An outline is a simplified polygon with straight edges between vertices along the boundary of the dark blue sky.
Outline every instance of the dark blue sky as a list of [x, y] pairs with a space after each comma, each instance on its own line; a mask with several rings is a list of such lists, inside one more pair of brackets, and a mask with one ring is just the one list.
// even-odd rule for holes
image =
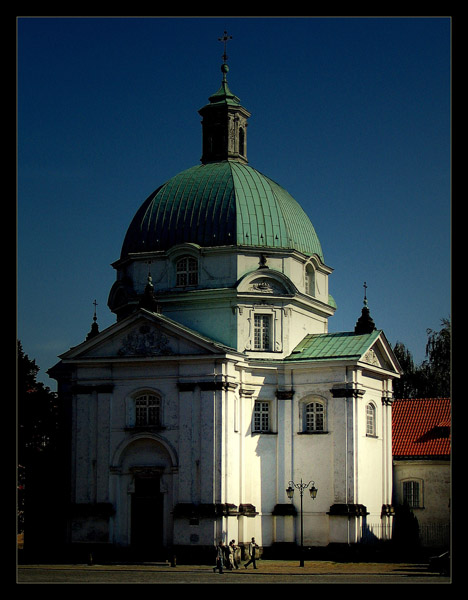
[[426, 328], [439, 329], [441, 319], [450, 316], [451, 183], [450, 178], [450, 83], [451, 20], [442, 18], [19, 18], [18, 23], [18, 336], [26, 353], [41, 367], [39, 378], [55, 389], [55, 383], [45, 375], [61, 353], [83, 341], [91, 326], [95, 298], [100, 330], [116, 322], [107, 305], [107, 297], [116, 275], [111, 263], [118, 259], [125, 232], [136, 210], [154, 189], [182, 170], [199, 163], [201, 152], [201, 129], [198, 111], [220, 86], [223, 46], [218, 40], [225, 29], [234, 37], [228, 45], [229, 86], [250, 112], [248, 147], [249, 164], [287, 189], [306, 210], [321, 241], [326, 264], [334, 269], [328, 283], [339, 308], [329, 323], [329, 331], [352, 331], [362, 308], [363, 282], [367, 281], [369, 306], [377, 327], [383, 329], [390, 342], [403, 341], [418, 363], [425, 358]]

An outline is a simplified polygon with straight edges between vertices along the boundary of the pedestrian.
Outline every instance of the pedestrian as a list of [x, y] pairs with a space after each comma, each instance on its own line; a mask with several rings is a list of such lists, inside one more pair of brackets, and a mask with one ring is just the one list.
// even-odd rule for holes
[[213, 572], [216, 572], [216, 569], [218, 569], [220, 574], [224, 573], [223, 572], [224, 560], [224, 544], [221, 540], [217, 545], [216, 550], [216, 565], [213, 569]]
[[230, 546], [231, 545], [225, 545], [224, 548], [224, 563], [226, 567], [228, 570], [232, 570], [233, 567], [232, 562], [232, 550]]
[[229, 545], [231, 549], [230, 559], [231, 559], [233, 567], [234, 567], [239, 570], [239, 564], [237, 558], [237, 547], [235, 544], [235, 540], [232, 540]]
[[255, 537], [251, 537], [251, 541], [249, 544], [249, 549], [250, 559], [244, 566], [246, 569], [250, 563], [253, 563], [253, 568], [257, 570], [256, 563], [256, 559], [258, 558], [257, 553], [259, 548], [255, 541]]

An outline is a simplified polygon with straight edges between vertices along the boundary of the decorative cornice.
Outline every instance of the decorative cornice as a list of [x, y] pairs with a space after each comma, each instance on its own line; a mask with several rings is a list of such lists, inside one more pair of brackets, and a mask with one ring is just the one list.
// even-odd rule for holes
[[356, 388], [350, 388], [345, 387], [341, 388], [332, 388], [330, 391], [334, 398], [357, 398], [361, 397], [365, 394], [365, 390]]
[[276, 397], [280, 400], [291, 400], [294, 395], [294, 391], [295, 390], [291, 389], [289, 390], [277, 390], [276, 393]]
[[254, 394], [254, 390], [252, 390], [244, 388], [240, 388], [239, 393], [241, 396], [250, 397]]
[[233, 382], [217, 381], [198, 381], [194, 382], [178, 382], [177, 384], [179, 391], [194, 391], [196, 386], [200, 387], [201, 391], [216, 391], [220, 390], [224, 391], [233, 390], [237, 388], [239, 385]]
[[191, 519], [196, 518], [213, 518], [221, 516], [237, 516], [240, 512], [236, 505], [227, 503], [207, 503], [203, 504], [185, 503], [178, 503], [173, 510], [173, 514], [174, 518], [187, 518]]
[[395, 514], [395, 509], [393, 505], [389, 504], [383, 504], [381, 510], [381, 517], [386, 516], [394, 516]]
[[297, 511], [294, 505], [292, 504], [276, 504], [273, 509], [272, 514], [274, 516], [295, 516], [297, 515]]
[[330, 511], [326, 513], [331, 516], [364, 516], [370, 513], [367, 510], [366, 506], [361, 504], [345, 503], [336, 503], [330, 507]]
[[72, 393], [77, 394], [92, 394], [93, 392], [102, 393], [110, 393], [114, 390], [114, 385], [109, 383], [110, 384], [94, 384], [84, 385], [76, 384], [72, 385], [71, 389]]

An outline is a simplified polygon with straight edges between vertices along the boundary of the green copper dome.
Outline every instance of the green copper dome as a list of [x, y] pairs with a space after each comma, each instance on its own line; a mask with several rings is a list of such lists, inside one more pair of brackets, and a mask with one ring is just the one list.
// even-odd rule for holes
[[200, 246], [249, 246], [264, 248], [295, 249], [306, 255], [317, 254], [323, 262], [322, 249], [312, 223], [296, 200], [282, 187], [250, 166], [230, 159], [219, 162], [211, 162], [192, 167], [176, 175], [150, 195], [137, 212], [130, 225], [122, 247], [121, 259], [131, 253], [164, 250], [181, 243], [194, 243]]

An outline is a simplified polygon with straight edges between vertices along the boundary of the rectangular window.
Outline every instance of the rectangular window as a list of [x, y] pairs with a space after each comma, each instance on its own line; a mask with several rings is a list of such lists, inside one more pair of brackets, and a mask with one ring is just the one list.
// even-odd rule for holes
[[306, 405], [306, 431], [324, 431], [324, 407], [322, 403], [318, 402], [313, 402]]
[[270, 337], [271, 315], [254, 315], [254, 350], [270, 350]]
[[176, 271], [176, 285], [181, 287], [194, 285], [198, 285], [198, 263], [196, 259], [190, 257], [186, 257], [181, 259], [177, 262]]
[[151, 395], [145, 395], [137, 398], [135, 402], [136, 414], [136, 425], [139, 426], [154, 425], [156, 426], [160, 424], [160, 400], [158, 397]]
[[254, 409], [254, 431], [259, 432], [265, 432], [270, 430], [270, 419], [269, 402], [261, 401], [256, 401]]
[[407, 504], [411, 508], [416, 508], [420, 506], [420, 485], [418, 481], [404, 481], [403, 484], [403, 502]]

